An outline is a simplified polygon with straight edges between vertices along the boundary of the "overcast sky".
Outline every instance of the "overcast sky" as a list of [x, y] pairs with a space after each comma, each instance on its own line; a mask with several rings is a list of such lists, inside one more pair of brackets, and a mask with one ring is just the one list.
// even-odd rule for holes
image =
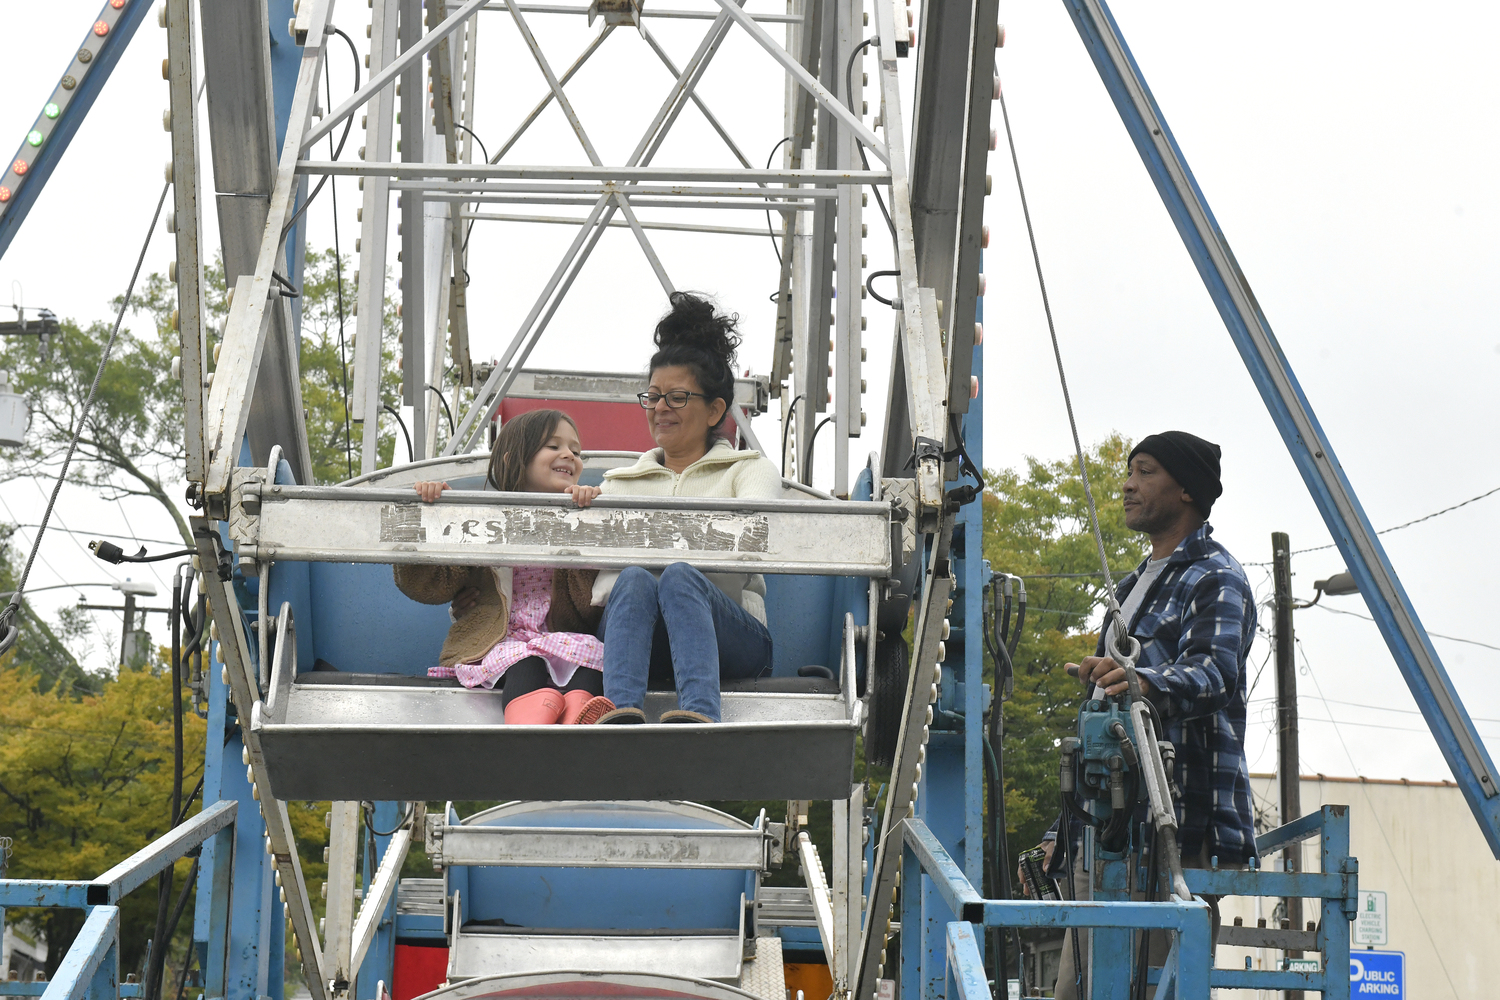
[[[1373, 524], [1391, 527], [1500, 487], [1495, 458], [1500, 335], [1492, 293], [1499, 263], [1500, 80], [1490, 47], [1500, 16], [1491, 4], [1216, 4], [1135, 0], [1115, 4], [1116, 17]], [[1213, 511], [1217, 537], [1247, 565], [1270, 560], [1270, 533], [1288, 531], [1295, 550], [1326, 545], [1330, 539], [1126, 135], [1061, 3], [1003, 4], [1009, 41], [998, 57], [1083, 440], [1185, 428], [1223, 445], [1225, 494]], [[19, 299], [83, 321], [107, 318], [107, 301], [123, 291], [159, 191], [169, 138], [161, 127], [165, 38], [149, 17], [0, 266], [0, 305]], [[1339, 597], [1298, 614], [1303, 772], [1436, 779], [1448, 772], [1373, 624], [1359, 597]], [[993, 233], [987, 261], [984, 464], [993, 468], [1067, 456], [1072, 448], [1003, 136], [985, 214]], [[1500, 494], [1384, 539], [1423, 622], [1434, 632], [1500, 647], [1488, 585], [1499, 550]], [[641, 367], [663, 293], [627, 231], [608, 232], [531, 364], [629, 371]], [[707, 290], [745, 318], [744, 365], [767, 372], [777, 264], [768, 238], [658, 233], [651, 238], [677, 287]], [[472, 239], [470, 309], [476, 358], [500, 352], [573, 232], [484, 223]], [[22, 137], [99, 8], [98, 0], [56, 0], [7, 10], [8, 56], [0, 66], [0, 136]], [[606, 163], [625, 159], [671, 81], [639, 36], [617, 31], [569, 90]], [[91, 530], [171, 540], [170, 521], [147, 501], [112, 502], [67, 489], [55, 520], [45, 541], [32, 587], [122, 578], [83, 549]], [[752, 160], [762, 163], [781, 134], [782, 84], [765, 55], [737, 31], [726, 42], [699, 90]], [[545, 87], [504, 14], [484, 14], [476, 131], [494, 151]], [[1435, 645], [1494, 756], [1500, 756], [1500, 711], [1481, 679], [1500, 666], [1500, 650], [1437, 637]], [[1255, 643], [1248, 752], [1254, 770], [1274, 768], [1268, 643]], [[576, 140], [554, 108], [508, 156], [508, 162], [583, 163]], [[734, 164], [695, 111], [687, 113], [657, 163]], [[870, 301], [868, 425], [880, 427], [890, 347], [890, 316]], [[553, 67], [565, 67], [586, 40], [581, 18], [531, 16]], [[0, 517], [35, 525], [51, 483], [5, 484]], [[648, 21], [680, 65], [692, 51], [707, 22]], [[1296, 593], [1344, 567], [1331, 548], [1295, 557]], [[349, 253], [356, 233], [354, 184], [338, 189], [340, 240]], [[311, 209], [311, 246], [333, 242], [332, 198]], [[362, 44], [368, 7], [345, 0], [334, 20]], [[146, 267], [164, 271], [173, 247], [158, 226]], [[98, 665], [117, 641], [118, 619], [101, 613]], [[334, 51], [334, 97], [351, 86], [346, 53]], [[36, 593], [42, 609], [72, 603], [75, 590]], [[873, 430], [851, 447], [856, 468], [879, 443]], [[889, 244], [869, 239], [870, 268], [888, 266]], [[764, 216], [737, 210], [717, 221], [755, 227]], [[1246, 565], [1253, 584], [1269, 595], [1268, 569]], [[832, 483], [828, 447], [817, 460], [817, 482]], [[771, 414], [755, 423], [761, 438], [779, 433]], [[162, 585], [171, 570], [134, 568]], [[206, 245], [218, 244], [211, 210]]]

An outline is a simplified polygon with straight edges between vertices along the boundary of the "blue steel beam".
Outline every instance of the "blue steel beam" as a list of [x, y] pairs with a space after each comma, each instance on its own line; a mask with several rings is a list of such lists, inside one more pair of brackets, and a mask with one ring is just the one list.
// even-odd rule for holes
[[74, 881], [27, 880], [0, 880], [0, 908], [11, 907], [60, 907], [83, 908], [88, 907], [87, 896], [90, 883]]
[[947, 924], [948, 1000], [990, 1000], [991, 996], [988, 984], [988, 976], [972, 924], [960, 921]]
[[239, 804], [233, 801], [221, 801], [212, 804], [190, 819], [98, 877], [88, 887], [88, 905], [115, 904], [124, 896], [174, 863], [207, 839], [234, 822]]
[[118, 984], [118, 944], [120, 912], [117, 906], [97, 906], [91, 911], [43, 994], [45, 1000], [114, 1000]]
[[15, 156], [0, 169], [0, 257], [2, 257], [35, 202], [151, 6], [148, 0], [106, 0], [98, 17], [91, 25]]
[[953, 914], [961, 920], [973, 923], [982, 922], [985, 911], [985, 902], [946, 850], [921, 819], [913, 817], [903, 821], [902, 833], [906, 846], [915, 856], [923, 871], [931, 877], [934, 885]]
[[1495, 855], [1500, 858], [1500, 778], [1452, 684], [1250, 288], [1104, 0], [1065, 0], [1065, 4], [1102, 80], [1289, 451], [1415, 699]]
[[[0, 981], [0, 997], [12, 996], [17, 997], [43, 997], [50, 982], [36, 982]], [[143, 985], [138, 983], [118, 983], [118, 995], [121, 1000], [131, 1000], [142, 997]]]

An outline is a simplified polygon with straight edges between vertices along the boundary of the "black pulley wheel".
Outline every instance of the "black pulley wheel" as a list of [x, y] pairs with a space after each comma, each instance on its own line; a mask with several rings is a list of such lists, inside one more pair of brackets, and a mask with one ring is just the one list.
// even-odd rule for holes
[[867, 684], [869, 692], [868, 710], [864, 730], [864, 745], [866, 760], [872, 765], [887, 767], [893, 764], [907, 691], [910, 670], [909, 651], [906, 642], [898, 634], [877, 643], [874, 663], [871, 667]]

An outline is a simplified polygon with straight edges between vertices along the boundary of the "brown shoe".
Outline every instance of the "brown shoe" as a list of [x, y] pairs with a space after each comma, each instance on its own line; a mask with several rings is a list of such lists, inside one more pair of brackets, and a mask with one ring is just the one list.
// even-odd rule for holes
[[645, 717], [643, 709], [628, 707], [614, 709], [605, 713], [597, 719], [597, 724], [604, 725], [632, 725], [645, 723]]
[[606, 715], [615, 709], [614, 703], [608, 698], [601, 696], [595, 696], [583, 704], [576, 717], [569, 721], [573, 724], [586, 725], [597, 723]]
[[716, 721], [703, 714], [693, 711], [677, 709], [662, 713], [659, 721], [664, 724], [712, 724]]

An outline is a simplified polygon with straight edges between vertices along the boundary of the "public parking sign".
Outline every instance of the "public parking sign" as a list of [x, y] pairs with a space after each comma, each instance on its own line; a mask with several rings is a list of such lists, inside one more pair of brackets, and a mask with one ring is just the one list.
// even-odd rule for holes
[[1404, 986], [1404, 952], [1366, 951], [1351, 952], [1350, 959], [1350, 998], [1382, 998], [1386, 1000], [1401, 1000], [1405, 997]]

